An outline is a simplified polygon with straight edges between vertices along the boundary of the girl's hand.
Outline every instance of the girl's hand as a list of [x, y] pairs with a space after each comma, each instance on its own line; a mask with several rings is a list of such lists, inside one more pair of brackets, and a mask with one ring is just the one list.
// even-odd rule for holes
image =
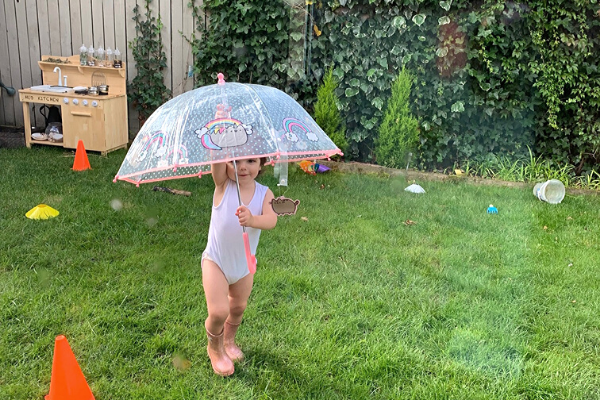
[[250, 227], [251, 227], [253, 222], [253, 218], [254, 218], [250, 210], [245, 206], [241, 206], [237, 208], [236, 213], [235, 215], [238, 216], [239, 222], [241, 226]]

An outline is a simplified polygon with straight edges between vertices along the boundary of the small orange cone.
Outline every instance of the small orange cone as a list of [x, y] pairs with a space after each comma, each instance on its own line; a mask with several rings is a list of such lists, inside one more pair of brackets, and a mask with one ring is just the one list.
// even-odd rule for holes
[[79, 139], [76, 151], [74, 163], [72, 169], [76, 171], [81, 171], [86, 170], [91, 168], [87, 155], [84, 145], [82, 140]]
[[50, 390], [49, 394], [45, 396], [45, 400], [93, 400], [95, 399], [78, 364], [65, 336], [60, 335], [55, 338], [55, 348], [54, 352]]

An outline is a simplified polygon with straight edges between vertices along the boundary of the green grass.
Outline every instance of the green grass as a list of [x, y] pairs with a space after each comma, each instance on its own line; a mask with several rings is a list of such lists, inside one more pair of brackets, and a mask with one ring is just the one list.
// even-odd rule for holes
[[[297, 216], [280, 218], [276, 229], [262, 233], [255, 285], [238, 339], [248, 358], [230, 379], [214, 375], [207, 357], [203, 323], [206, 313], [199, 263], [207, 235], [213, 186], [211, 177], [166, 182], [161, 185], [193, 192], [191, 197], [176, 196], [112, 180], [126, 152], [118, 151], [105, 158], [89, 154], [92, 170], [77, 172], [70, 170], [73, 160], [57, 148], [35, 147], [30, 150], [0, 150], [0, 328], [0, 399], [41, 399], [49, 391], [55, 335], [65, 334], [97, 399], [217, 399], [600, 399], [600, 223], [600, 199], [596, 196], [569, 196], [557, 207], [536, 200], [529, 189], [471, 185], [466, 183], [417, 182], [428, 191], [424, 196], [407, 193], [405, 179], [335, 173], [312, 176], [290, 167], [290, 188], [278, 189], [270, 170], [261, 178], [276, 194], [302, 200]], [[26, 219], [25, 212], [43, 202], [61, 211], [58, 217], [43, 222]], [[498, 216], [485, 213], [490, 202], [500, 209]], [[114, 199], [124, 206], [119, 212], [110, 207]]]

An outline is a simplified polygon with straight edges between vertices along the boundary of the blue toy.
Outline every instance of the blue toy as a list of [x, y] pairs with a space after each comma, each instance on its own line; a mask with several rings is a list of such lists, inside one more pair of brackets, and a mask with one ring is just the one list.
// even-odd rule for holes
[[490, 205], [487, 210], [487, 213], [490, 214], [498, 214], [498, 209], [491, 204]]

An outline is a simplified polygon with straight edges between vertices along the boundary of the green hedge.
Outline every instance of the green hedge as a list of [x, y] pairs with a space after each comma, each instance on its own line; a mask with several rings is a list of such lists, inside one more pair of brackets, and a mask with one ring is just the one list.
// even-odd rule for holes
[[529, 147], [558, 164], [571, 163], [578, 174], [590, 170], [600, 157], [600, 73], [598, 69], [600, 49], [600, 7], [595, 0], [543, 0], [518, 3], [495, 0], [476, 1], [456, 0], [436, 1], [400, 0], [268, 1], [206, 0], [203, 5], [209, 17], [201, 39], [194, 42], [199, 84], [212, 83], [218, 71], [227, 71], [232, 79], [273, 85], [289, 92], [311, 109], [325, 66], [334, 65], [334, 74], [340, 83], [337, 91], [350, 145], [347, 156], [362, 161], [373, 161], [378, 131], [394, 80], [404, 66], [416, 76], [411, 98], [411, 108], [421, 125], [419, 156], [422, 168], [436, 168], [450, 165], [456, 161], [485, 159], [492, 154], [527, 156]]

